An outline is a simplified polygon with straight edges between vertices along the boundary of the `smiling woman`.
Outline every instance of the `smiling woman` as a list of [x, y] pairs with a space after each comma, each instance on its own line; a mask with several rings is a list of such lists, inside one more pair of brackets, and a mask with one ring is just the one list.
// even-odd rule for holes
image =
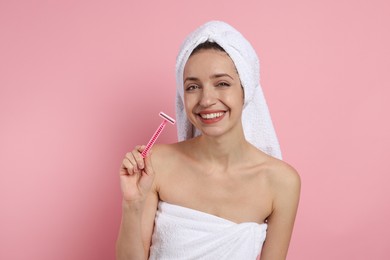
[[[243, 91], [238, 74], [232, 61], [226, 52], [222, 51], [217, 48], [204, 47], [204, 49], [192, 53], [184, 69], [184, 100], [186, 113], [190, 122], [205, 135], [214, 135], [207, 130], [212, 126], [213, 131], [219, 127], [222, 132], [225, 127], [226, 129], [228, 122], [232, 127], [241, 128], [236, 130], [242, 131], [242, 125], [240, 121], [244, 102], [243, 95]], [[208, 46], [219, 45], [206, 42]], [[216, 135], [221, 135], [221, 132], [217, 132]]]
[[296, 171], [286, 163], [280, 160], [279, 146], [259, 83], [258, 60], [253, 48], [237, 30], [222, 22], [208, 22], [190, 35], [184, 43], [177, 59], [177, 112], [179, 143], [155, 146], [152, 153], [144, 159], [141, 155], [146, 146], [139, 146], [125, 155], [120, 172], [123, 201], [122, 223], [117, 242], [117, 259], [200, 259], [286, 259], [299, 199], [300, 179]]

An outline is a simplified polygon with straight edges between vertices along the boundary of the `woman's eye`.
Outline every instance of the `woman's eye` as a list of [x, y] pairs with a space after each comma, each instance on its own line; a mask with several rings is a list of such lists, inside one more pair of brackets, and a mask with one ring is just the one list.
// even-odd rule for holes
[[225, 82], [221, 82], [217, 84], [217, 86], [224, 87], [228, 87], [231, 85], [229, 83]]
[[185, 89], [188, 91], [192, 91], [199, 88], [199, 86], [195, 85], [190, 85]]

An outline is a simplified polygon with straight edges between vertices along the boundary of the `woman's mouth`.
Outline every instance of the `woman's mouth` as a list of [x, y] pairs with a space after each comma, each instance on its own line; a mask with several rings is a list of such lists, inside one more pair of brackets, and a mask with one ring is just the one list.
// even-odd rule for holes
[[226, 112], [212, 112], [208, 113], [200, 113], [198, 114], [200, 118], [203, 123], [210, 124], [215, 123], [221, 120], [224, 116]]

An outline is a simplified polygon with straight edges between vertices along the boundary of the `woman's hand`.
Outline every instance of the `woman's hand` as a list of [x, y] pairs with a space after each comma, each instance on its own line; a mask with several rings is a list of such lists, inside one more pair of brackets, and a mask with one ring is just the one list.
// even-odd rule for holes
[[141, 154], [145, 147], [146, 146], [136, 146], [134, 150], [126, 154], [125, 158], [123, 160], [120, 171], [120, 181], [124, 202], [131, 204], [132, 203], [143, 203], [145, 200], [149, 191], [150, 191], [153, 183], [154, 177], [154, 173], [150, 157], [151, 151], [144, 160]]

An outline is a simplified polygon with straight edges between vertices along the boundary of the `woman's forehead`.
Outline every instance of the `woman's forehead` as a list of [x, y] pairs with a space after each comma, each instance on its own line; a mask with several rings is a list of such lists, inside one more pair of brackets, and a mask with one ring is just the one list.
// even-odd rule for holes
[[237, 73], [236, 67], [235, 67], [234, 63], [228, 54], [225, 52], [213, 49], [204, 49], [206, 50], [201, 50], [194, 54], [190, 56], [184, 68], [184, 74], [192, 73], [196, 73], [201, 71], [210, 72], [214, 72], [219, 70], [224, 71], [229, 71]]

